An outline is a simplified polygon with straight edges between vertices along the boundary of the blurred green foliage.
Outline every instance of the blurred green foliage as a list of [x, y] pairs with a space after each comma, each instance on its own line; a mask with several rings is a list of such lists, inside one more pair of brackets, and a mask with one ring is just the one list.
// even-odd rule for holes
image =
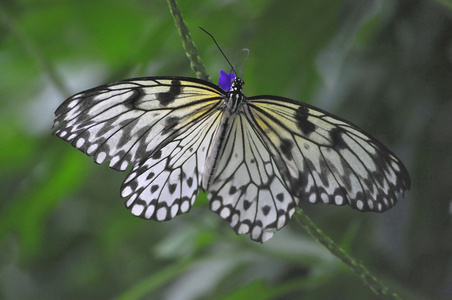
[[[125, 175], [94, 164], [92, 160], [62, 141], [50, 135], [54, 110], [69, 95], [101, 84], [130, 77], [161, 75], [193, 76], [167, 5], [164, 0], [102, 1], [7, 1], [0, 3], [0, 299], [65, 299], [122, 297], [128, 299], [369, 299], [374, 295], [345, 265], [314, 241], [293, 221], [264, 245], [253, 243], [247, 237], [235, 235], [228, 225], [208, 209], [206, 196], [201, 194], [191, 212], [164, 224], [134, 218], [121, 204], [119, 188]], [[412, 178], [412, 190], [391, 210], [383, 214], [363, 214], [345, 207], [300, 205], [329, 236], [365, 265], [393, 290], [408, 299], [452, 299], [451, 219], [452, 137], [452, 18], [449, 1], [357, 0], [299, 1], [295, 0], [233, 1], [195, 0], [178, 3], [209, 74], [216, 81], [219, 70], [229, 68], [208, 36], [196, 27], [201, 26], [214, 35], [231, 61], [240, 69], [246, 60], [242, 48], [250, 48], [251, 55], [244, 71], [246, 95], [269, 94], [285, 96], [313, 104], [352, 121], [384, 142], [406, 163]]]

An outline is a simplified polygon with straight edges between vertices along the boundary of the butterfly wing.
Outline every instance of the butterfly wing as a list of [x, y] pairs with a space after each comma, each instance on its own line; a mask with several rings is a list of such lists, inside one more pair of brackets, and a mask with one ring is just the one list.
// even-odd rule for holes
[[239, 234], [250, 234], [251, 239], [264, 242], [272, 237], [275, 231], [281, 229], [288, 221], [301, 199], [312, 203], [325, 203], [339, 205], [347, 204], [361, 211], [384, 211], [395, 204], [398, 194], [408, 189], [410, 185], [410, 180], [407, 172], [400, 160], [378, 141], [349, 122], [314, 107], [288, 99], [272, 96], [249, 97], [243, 106], [241, 113], [234, 118], [224, 149], [215, 169], [208, 196], [211, 209], [230, 222], [231, 227]]
[[206, 156], [220, 112], [218, 108], [224, 95], [221, 89], [208, 82], [195, 79], [176, 77], [151, 77], [126, 80], [92, 89], [75, 95], [66, 100], [55, 112], [54, 134], [90, 156], [93, 156], [96, 163], [110, 162], [110, 167], [122, 171], [130, 164], [135, 165], [121, 187], [121, 196], [129, 198], [125, 204], [134, 214], [148, 219], [167, 220], [190, 209], [198, 193]]
[[275, 231], [283, 227], [291, 217], [299, 200], [290, 194], [286, 185], [279, 171], [275, 160], [264, 141], [259, 135], [248, 120], [247, 116], [242, 113], [233, 118], [231, 128], [221, 156], [214, 170], [214, 179], [208, 190], [208, 198], [211, 209], [229, 222], [234, 231], [239, 234], [250, 234], [251, 239], [261, 242], [264, 242], [272, 237]]
[[396, 203], [398, 194], [410, 188], [410, 179], [407, 171], [403, 164], [394, 154], [378, 141], [354, 125], [331, 114], [303, 103], [284, 98], [272, 96], [249, 97], [245, 112], [253, 128], [264, 142], [274, 158], [284, 182], [292, 196], [311, 203], [325, 203], [339, 205], [347, 204], [356, 209], [363, 211], [374, 211], [381, 212], [390, 208]]

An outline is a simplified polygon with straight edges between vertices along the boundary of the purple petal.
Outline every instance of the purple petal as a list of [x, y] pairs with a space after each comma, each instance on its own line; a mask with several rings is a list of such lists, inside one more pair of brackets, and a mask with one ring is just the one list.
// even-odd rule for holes
[[234, 80], [236, 76], [234, 72], [228, 73], [227, 73], [222, 70], [220, 70], [220, 76], [218, 80], [218, 83], [219, 85], [224, 91], [229, 92], [231, 88], [232, 81]]

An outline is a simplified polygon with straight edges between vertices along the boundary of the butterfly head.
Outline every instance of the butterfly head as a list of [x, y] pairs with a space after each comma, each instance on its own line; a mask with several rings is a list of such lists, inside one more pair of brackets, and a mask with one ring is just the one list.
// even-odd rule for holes
[[244, 84], [244, 82], [241, 78], [237, 77], [232, 81], [230, 91], [228, 92], [234, 92], [242, 94], [242, 88]]
[[220, 70], [220, 76], [218, 80], [218, 83], [221, 88], [226, 92], [237, 92], [241, 93], [242, 91], [242, 86], [244, 85], [244, 81], [240, 78], [236, 76], [234, 72], [228, 73], [227, 73], [222, 70]]
[[223, 107], [227, 107], [229, 111], [233, 113], [237, 111], [240, 107], [244, 99], [244, 96], [242, 90], [242, 86], [244, 85], [244, 81], [240, 78], [235, 76], [235, 72], [227, 73], [221, 70], [220, 75], [218, 82], [219, 86], [226, 92], [227, 92], [225, 106]]

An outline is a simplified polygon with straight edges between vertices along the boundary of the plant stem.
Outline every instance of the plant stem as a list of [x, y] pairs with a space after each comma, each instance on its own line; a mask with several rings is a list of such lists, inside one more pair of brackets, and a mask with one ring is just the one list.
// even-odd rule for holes
[[206, 80], [211, 81], [210, 77], [207, 73], [203, 63], [199, 55], [197, 48], [194, 43], [192, 39], [188, 28], [184, 21], [180, 10], [176, 0], [168, 0], [169, 7], [172, 14], [174, 18], [177, 29], [182, 40], [184, 49], [186, 50], [186, 54], [190, 61], [191, 68], [196, 74], [197, 78]]

